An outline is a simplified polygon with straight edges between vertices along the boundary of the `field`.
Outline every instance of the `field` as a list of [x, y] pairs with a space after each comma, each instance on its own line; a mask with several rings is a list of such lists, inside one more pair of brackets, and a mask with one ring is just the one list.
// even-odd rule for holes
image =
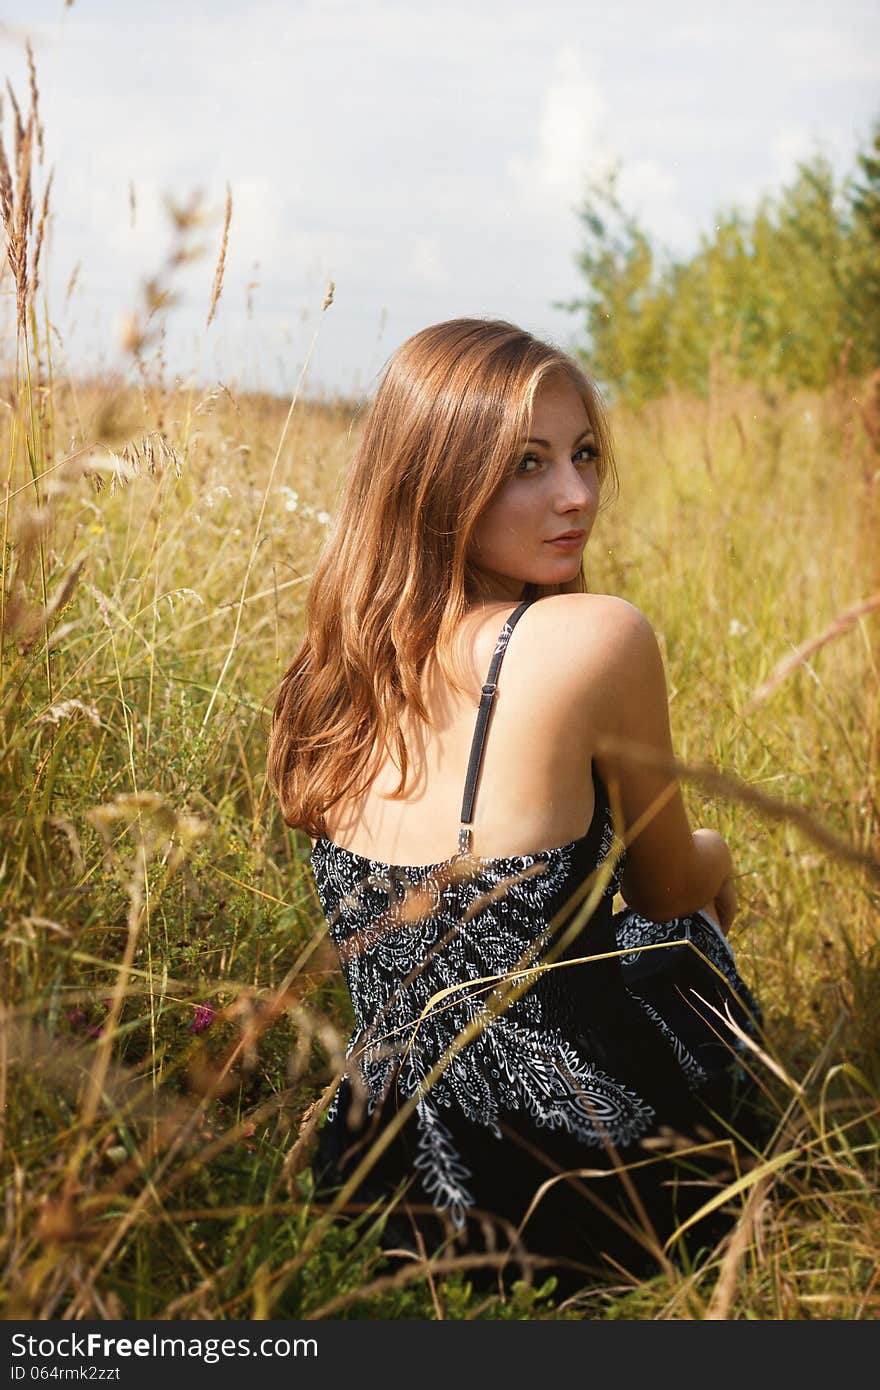
[[308, 1106], [328, 1093], [350, 1029], [350, 1010], [307, 869], [308, 841], [284, 825], [264, 783], [273, 687], [297, 645], [307, 584], [359, 425], [355, 407], [162, 388], [160, 382], [75, 381], [56, 374], [32, 315], [16, 372], [3, 383], [3, 456], [2, 840], [3, 1008], [0, 1061], [5, 1129], [4, 1317], [853, 1318], [877, 1317], [880, 958], [878, 954], [878, 451], [873, 383], [843, 379], [827, 392], [781, 396], [717, 375], [708, 401], [671, 397], [613, 417], [621, 480], [619, 500], [600, 517], [588, 554], [591, 589], [625, 595], [654, 622], [666, 658], [675, 744], [694, 824], [716, 825], [735, 849], [741, 907], [732, 940], [767, 1013], [768, 1054], [754, 1062], [779, 1120], [773, 1144], [734, 1200], [742, 1210], [734, 1239], [695, 1270], [665, 1272], [637, 1288], [589, 1289], [560, 1311], [539, 1276], [507, 1298], [476, 1298], [463, 1269], [429, 1277], [416, 1265], [395, 1274], [376, 1249], [378, 1213], [331, 1225], [310, 1204]]
[[[538, 1270], [507, 1295], [477, 1297], [462, 1266], [390, 1263], [378, 1248], [382, 1211], [338, 1221], [313, 1201], [310, 1153], [350, 1035], [351, 1007], [313, 888], [306, 837], [284, 825], [264, 775], [274, 687], [298, 646], [308, 585], [361, 424], [357, 402], [309, 400], [307, 377], [288, 400], [242, 393], [232, 384], [169, 386], [162, 365], [161, 321], [199, 213], [196, 203], [176, 208], [170, 253], [126, 327], [127, 370], [117, 377], [79, 378], [58, 360], [50, 310], [37, 290], [49, 196], [30, 187], [39, 124], [34, 69], [29, 116], [16, 115], [14, 168], [0, 146], [0, 200], [9, 253], [0, 285], [9, 314], [0, 398], [3, 493], [0, 601], [0, 1130], [5, 1196], [0, 1255], [3, 1318], [862, 1319], [880, 1314], [877, 1255], [880, 1232], [880, 1018], [878, 733], [880, 729], [880, 378], [839, 375], [824, 391], [787, 391], [741, 379], [719, 358], [705, 398], [674, 394], [612, 413], [621, 495], [600, 517], [588, 553], [590, 589], [620, 594], [644, 610], [659, 634], [666, 662], [675, 746], [693, 825], [717, 826], [734, 849], [741, 907], [731, 938], [766, 1014], [766, 1046], [753, 1055], [775, 1134], [727, 1199], [739, 1213], [732, 1237], [689, 1268], [665, 1266], [650, 1281], [589, 1288], [560, 1306]], [[208, 320], [221, 293], [230, 200]]]

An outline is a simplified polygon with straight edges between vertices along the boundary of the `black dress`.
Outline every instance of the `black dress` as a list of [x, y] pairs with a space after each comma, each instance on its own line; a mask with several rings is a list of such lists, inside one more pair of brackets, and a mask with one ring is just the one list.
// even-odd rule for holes
[[[603, 1272], [656, 1273], [662, 1243], [749, 1160], [745, 1142], [756, 1128], [745, 1044], [710, 1011], [730, 1004], [743, 1032], [757, 1033], [760, 1010], [739, 975], [727, 940], [707, 915], [653, 922], [630, 910], [612, 913], [623, 860], [604, 862], [616, 843], [606, 789], [594, 768], [595, 810], [583, 836], [536, 854], [483, 858], [470, 856], [468, 830], [501, 658], [527, 600], [514, 610], [500, 634], [481, 702], [466, 783], [458, 855], [432, 865], [407, 866], [376, 862], [320, 837], [310, 856], [320, 901], [349, 987], [356, 1023], [347, 1051], [347, 1070], [329, 1108], [313, 1167], [319, 1197], [349, 1177], [400, 1106], [414, 1098], [410, 1115], [351, 1198], [360, 1205], [405, 1191], [388, 1218], [383, 1244], [414, 1249], [416, 1225], [429, 1252], [442, 1245], [446, 1256], [512, 1250], [505, 1279], [524, 1276], [518, 1253], [550, 1257], [562, 1293]], [[689, 1227], [675, 1253], [715, 1241], [728, 1218], [721, 1210]], [[638, 947], [687, 938], [694, 946], [649, 952]], [[480, 1288], [497, 1281], [497, 1274], [478, 1270], [467, 1275]]]

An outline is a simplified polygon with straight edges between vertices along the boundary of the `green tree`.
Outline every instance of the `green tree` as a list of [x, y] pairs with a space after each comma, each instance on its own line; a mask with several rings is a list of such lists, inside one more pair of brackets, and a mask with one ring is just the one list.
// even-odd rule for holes
[[559, 306], [582, 315], [587, 342], [580, 356], [605, 388], [635, 404], [663, 393], [673, 384], [702, 394], [707, 390], [712, 359], [720, 355], [739, 373], [775, 387], [823, 386], [847, 363], [852, 371], [861, 373], [880, 364], [880, 125], [871, 151], [859, 155], [860, 178], [837, 186], [831, 164], [820, 154], [800, 163], [793, 178], [778, 194], [765, 196], [750, 218], [736, 208], [716, 216], [712, 234], [704, 234], [691, 257], [676, 260], [658, 251], [643, 228], [621, 205], [616, 189], [618, 170], [589, 186], [580, 214], [584, 239], [575, 261], [586, 282], [586, 294]]
[[578, 354], [588, 369], [603, 383], [636, 402], [665, 390], [666, 326], [658, 296], [654, 249], [636, 219], [623, 208], [615, 191], [619, 170], [614, 168], [607, 176], [591, 183], [580, 216], [584, 230], [584, 244], [575, 259], [587, 282], [586, 296], [555, 306], [584, 314], [589, 347]]
[[859, 366], [863, 371], [880, 366], [880, 119], [875, 124], [870, 146], [857, 155], [858, 174], [849, 181], [848, 188], [852, 220], [852, 246], [850, 295], [848, 301], [847, 325], [855, 342], [860, 345]]

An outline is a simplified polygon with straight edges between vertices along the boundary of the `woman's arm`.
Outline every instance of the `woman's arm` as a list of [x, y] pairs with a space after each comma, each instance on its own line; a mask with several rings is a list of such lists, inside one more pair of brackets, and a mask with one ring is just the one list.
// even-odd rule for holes
[[736, 906], [732, 880], [733, 866], [729, 848], [718, 832], [708, 829], [691, 830], [678, 779], [633, 752], [602, 748], [602, 733], [643, 746], [647, 754], [669, 761], [673, 758], [667, 689], [661, 653], [652, 626], [638, 609], [621, 599], [603, 595], [601, 631], [596, 652], [594, 637], [589, 644], [600, 663], [598, 671], [591, 661], [589, 705], [596, 723], [597, 749], [593, 758], [611, 796], [618, 795], [628, 847], [621, 887], [625, 901], [637, 911], [658, 920], [684, 915], [714, 901], [723, 930], [729, 929]]

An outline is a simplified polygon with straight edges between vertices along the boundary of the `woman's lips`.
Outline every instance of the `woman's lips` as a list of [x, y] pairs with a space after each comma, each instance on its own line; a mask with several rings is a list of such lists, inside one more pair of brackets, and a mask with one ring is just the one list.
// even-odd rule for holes
[[570, 551], [580, 548], [583, 545], [586, 533], [582, 531], [565, 533], [555, 538], [543, 542], [561, 550]]

